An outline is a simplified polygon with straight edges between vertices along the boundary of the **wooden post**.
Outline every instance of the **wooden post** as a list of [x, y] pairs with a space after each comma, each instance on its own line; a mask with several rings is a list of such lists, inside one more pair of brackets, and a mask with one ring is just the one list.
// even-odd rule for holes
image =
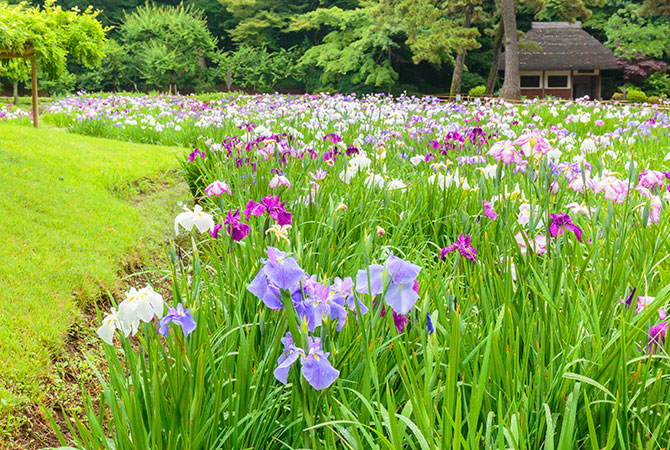
[[36, 59], [34, 55], [30, 57], [31, 61], [32, 95], [32, 100], [33, 122], [34, 128], [39, 128], [38, 113], [38, 103], [37, 80], [37, 70]]

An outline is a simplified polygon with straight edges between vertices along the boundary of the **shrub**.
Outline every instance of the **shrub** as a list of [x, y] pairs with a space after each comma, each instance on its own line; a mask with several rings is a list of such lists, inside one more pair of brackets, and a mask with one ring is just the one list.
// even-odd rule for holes
[[612, 100], [619, 101], [623, 100], [623, 95], [621, 92], [617, 92], [613, 94], [611, 98]]
[[651, 103], [656, 104], [660, 102], [660, 98], [657, 96], [651, 96], [647, 98], [647, 102]]
[[478, 85], [468, 91], [469, 96], [474, 97], [481, 97], [485, 95], [486, 91], [486, 86], [482, 85]]
[[626, 94], [626, 101], [634, 103], [641, 103], [646, 102], [647, 98], [646, 94], [642, 91], [638, 89], [632, 88], [628, 88]]

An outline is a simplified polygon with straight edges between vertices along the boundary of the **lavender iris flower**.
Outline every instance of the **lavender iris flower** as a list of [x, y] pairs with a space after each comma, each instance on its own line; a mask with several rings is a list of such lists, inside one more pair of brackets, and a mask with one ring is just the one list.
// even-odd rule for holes
[[268, 247], [268, 260], [261, 260], [263, 265], [256, 276], [248, 286], [247, 289], [261, 300], [270, 308], [275, 310], [283, 308], [280, 289], [285, 289], [292, 293], [300, 289], [300, 280], [302, 279], [304, 272], [299, 266], [294, 258], [287, 258], [286, 253], [272, 247]]
[[359, 270], [356, 279], [356, 291], [360, 293], [366, 293], [374, 296], [383, 293], [384, 287], [384, 274], [388, 274], [389, 285], [385, 297], [386, 302], [397, 314], [406, 315], [420, 297], [414, 289], [416, 278], [421, 270], [419, 266], [403, 260], [391, 253], [383, 266], [376, 264], [371, 265], [365, 270]]
[[176, 309], [169, 306], [167, 315], [160, 320], [160, 324], [159, 331], [163, 336], [167, 337], [169, 332], [168, 327], [169, 323], [174, 323], [180, 326], [186, 338], [190, 333], [194, 331], [197, 325], [188, 309], [184, 309], [182, 304], [179, 303]]
[[[305, 300], [294, 303], [299, 316], [307, 321], [309, 331], [314, 332], [316, 328], [322, 325], [324, 318], [329, 318], [333, 320], [337, 320], [337, 331], [340, 331], [346, 323], [346, 319], [348, 312], [345, 307], [345, 300], [344, 296], [334, 296], [329, 294], [329, 289], [322, 284], [316, 281], [316, 274], [310, 277], [305, 274], [303, 277], [303, 289], [306, 297]], [[299, 291], [297, 295], [302, 295]]]
[[283, 384], [286, 384], [291, 366], [299, 359], [302, 365], [302, 375], [314, 389], [319, 390], [327, 388], [333, 384], [339, 376], [340, 372], [334, 368], [328, 360], [329, 353], [323, 352], [320, 338], [308, 337], [309, 350], [309, 354], [306, 355], [303, 349], [296, 346], [289, 331], [281, 340], [284, 345], [284, 349], [282, 354], [278, 359], [278, 364], [274, 372], [275, 378]]
[[440, 259], [444, 259], [448, 253], [453, 251], [458, 250], [461, 256], [466, 258], [470, 260], [474, 263], [476, 263], [477, 254], [477, 250], [471, 245], [471, 239], [469, 234], [467, 235], [460, 234], [457, 240], [452, 244], [445, 248], [440, 251]]
[[550, 233], [553, 238], [555, 238], [562, 233], [564, 229], [570, 231], [574, 233], [579, 242], [582, 242], [581, 238], [583, 231], [573, 223], [569, 215], [565, 213], [560, 213], [556, 214], [549, 214], [552, 222], [550, 226]]

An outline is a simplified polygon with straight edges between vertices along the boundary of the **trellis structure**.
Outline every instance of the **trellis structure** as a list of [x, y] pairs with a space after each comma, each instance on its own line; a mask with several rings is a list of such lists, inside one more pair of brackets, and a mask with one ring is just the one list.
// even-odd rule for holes
[[36, 129], [39, 125], [38, 114], [38, 104], [37, 81], [37, 68], [34, 48], [27, 48], [23, 54], [11, 53], [0, 51], [0, 59], [30, 58], [31, 64], [31, 72], [32, 94], [32, 108], [33, 124]]

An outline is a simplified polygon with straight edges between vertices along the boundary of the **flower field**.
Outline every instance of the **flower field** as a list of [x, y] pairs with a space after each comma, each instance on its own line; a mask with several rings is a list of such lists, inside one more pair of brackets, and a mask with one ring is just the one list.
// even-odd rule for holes
[[614, 106], [589, 101], [443, 104], [432, 98], [323, 95], [308, 96], [246, 95], [206, 98], [171, 96], [75, 96], [52, 102], [44, 119], [78, 133], [141, 142], [184, 146], [181, 167], [196, 201], [175, 218], [175, 240], [171, 244], [172, 293], [139, 284], [111, 311], [102, 312], [100, 330], [109, 364], [102, 399], [111, 414], [103, 415], [98, 404], [88, 406], [88, 425], [74, 425], [82, 447], [114, 449], [348, 448], [661, 449], [670, 447], [670, 389], [666, 310], [670, 305], [669, 217], [670, 185], [670, 115], [643, 105]]

